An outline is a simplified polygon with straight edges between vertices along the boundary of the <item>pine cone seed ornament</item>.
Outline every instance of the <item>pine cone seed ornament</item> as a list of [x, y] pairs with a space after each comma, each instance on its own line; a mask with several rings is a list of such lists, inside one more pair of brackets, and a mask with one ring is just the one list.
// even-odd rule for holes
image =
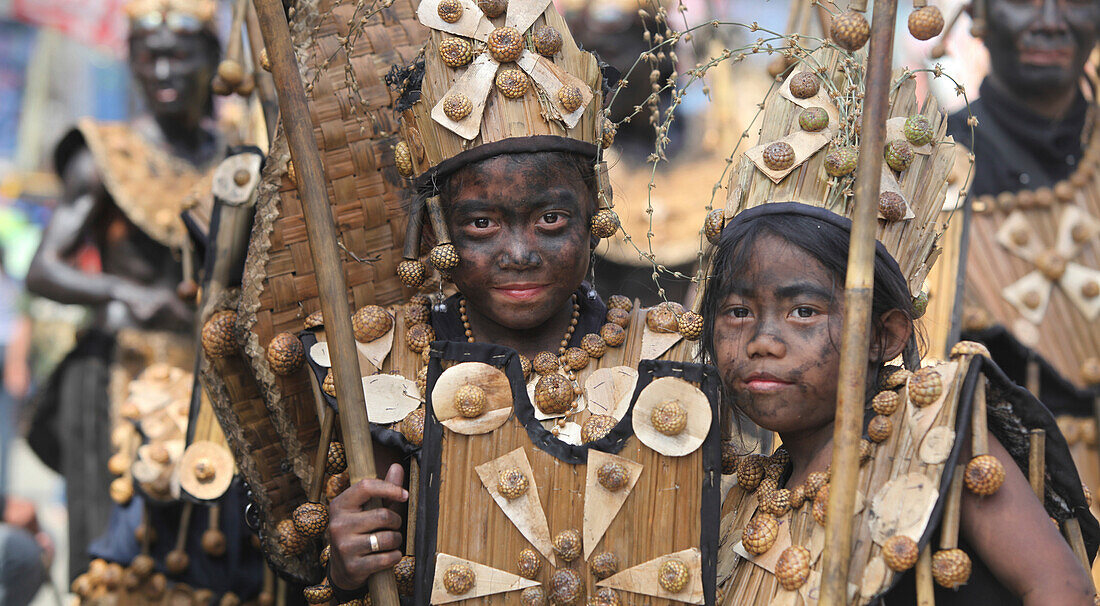
[[790, 168], [795, 163], [795, 153], [793, 147], [788, 143], [780, 141], [769, 144], [763, 151], [763, 161], [768, 168], [774, 171], [781, 171]]
[[709, 212], [705, 219], [703, 229], [704, 234], [710, 244], [717, 244], [725, 224], [725, 214], [724, 209], [716, 209]]
[[901, 172], [907, 169], [911, 164], [915, 155], [911, 145], [906, 140], [893, 140], [888, 143], [884, 153], [885, 161], [891, 169], [897, 172]]
[[603, 149], [607, 149], [611, 147], [614, 142], [617, 131], [615, 124], [606, 118], [604, 120], [602, 133], [600, 139], [600, 144]]
[[657, 570], [658, 583], [664, 590], [670, 593], [679, 593], [685, 589], [689, 580], [689, 572], [685, 564], [681, 561], [677, 559], [670, 559], [661, 563]]
[[447, 271], [457, 266], [460, 262], [460, 258], [456, 247], [451, 243], [435, 245], [429, 253], [429, 261], [434, 267], [440, 271]]
[[454, 404], [459, 414], [466, 418], [475, 418], [480, 416], [485, 412], [487, 405], [487, 396], [482, 388], [475, 385], [467, 384], [458, 388], [455, 393], [454, 400]]
[[622, 601], [615, 590], [609, 587], [598, 587], [594, 595], [588, 601], [588, 606], [622, 606]]
[[668, 334], [679, 332], [678, 316], [683, 312], [682, 306], [678, 307], [667, 302], [664, 302], [648, 310], [646, 314], [646, 325], [651, 331]]
[[735, 444], [730, 440], [724, 440], [721, 444], [721, 474], [728, 475], [736, 474], [738, 469], [739, 457]]
[[295, 529], [303, 536], [307, 538], [311, 538], [319, 536], [327, 529], [329, 518], [327, 507], [319, 503], [307, 502], [297, 507], [292, 514], [292, 519]]
[[966, 486], [973, 494], [981, 496], [988, 496], [997, 492], [1005, 480], [1005, 469], [999, 460], [992, 455], [984, 454], [972, 458], [966, 466], [964, 474], [964, 482]]
[[919, 545], [911, 538], [904, 535], [893, 535], [882, 544], [882, 556], [887, 566], [892, 570], [898, 572], [903, 572], [913, 567], [919, 556]]
[[522, 97], [527, 91], [529, 87], [529, 83], [527, 75], [519, 69], [503, 69], [498, 72], [495, 81], [495, 85], [502, 95], [507, 98], [514, 99]]
[[802, 71], [792, 76], [790, 82], [790, 91], [793, 96], [799, 99], [807, 99], [817, 94], [820, 89], [820, 79], [816, 74], [806, 71]]
[[558, 99], [562, 107], [566, 114], [571, 114], [582, 106], [583, 102], [583, 98], [582, 93], [579, 87], [575, 85], [567, 85], [558, 90]]
[[908, 383], [908, 396], [913, 405], [922, 408], [935, 402], [943, 392], [943, 383], [941, 375], [932, 367], [925, 367], [913, 373]]
[[530, 580], [536, 578], [541, 567], [541, 559], [537, 552], [529, 548], [525, 548], [519, 554], [517, 560], [517, 567], [519, 575]]
[[535, 404], [544, 414], [551, 415], [560, 414], [568, 412], [572, 406], [574, 399], [574, 394], [572, 386], [567, 378], [559, 374], [549, 374], [541, 377], [536, 384], [534, 396]]
[[571, 569], [563, 568], [554, 571], [550, 578], [549, 589], [550, 593], [549, 597], [552, 604], [556, 606], [575, 606], [583, 596], [585, 591], [585, 586], [580, 574]]
[[946, 588], [954, 589], [966, 583], [969, 579], [971, 572], [971, 562], [969, 557], [962, 549], [954, 548], [936, 552], [932, 557], [932, 574], [936, 583]]
[[617, 555], [609, 551], [605, 551], [594, 554], [589, 560], [589, 568], [592, 575], [598, 580], [602, 580], [616, 574], [620, 568], [620, 560]]
[[[631, 312], [620, 309], [609, 309], [607, 313], [606, 318], [609, 323], [615, 324], [625, 329], [629, 324], [631, 316]], [[648, 323], [648, 311], [647, 313], [647, 325]]]
[[402, 557], [393, 569], [397, 585], [399, 595], [408, 597], [413, 595], [415, 591], [415, 557], [406, 555]]
[[325, 489], [325, 496], [330, 500], [335, 498], [350, 486], [350, 475], [346, 472], [342, 472], [331, 476], [326, 480]]
[[407, 259], [400, 262], [397, 267], [396, 274], [403, 285], [409, 288], [417, 288], [423, 285], [427, 275], [427, 270], [424, 264], [418, 260], [411, 260]]
[[769, 457], [768, 462], [765, 466], [765, 479], [769, 479], [777, 481], [782, 475], [785, 470], [785, 464], [775, 463]]
[[518, 498], [527, 492], [529, 485], [528, 477], [518, 468], [509, 468], [499, 471], [497, 482], [497, 489], [498, 493], [510, 500]]
[[692, 311], [686, 311], [677, 318], [679, 330], [680, 334], [686, 339], [690, 341], [698, 340], [701, 336], [704, 325], [704, 320], [702, 316]]
[[423, 406], [413, 411], [402, 420], [399, 426], [399, 431], [408, 442], [415, 446], [421, 446], [423, 439], [425, 412]]
[[602, 326], [600, 330], [600, 336], [609, 347], [619, 347], [625, 342], [626, 336], [626, 331], [624, 327], [615, 323], [607, 323]]
[[876, 415], [869, 423], [867, 428], [868, 436], [873, 442], [880, 443], [887, 439], [893, 431], [893, 423], [890, 418], [882, 415]]
[[889, 191], [885, 191], [880, 194], [878, 202], [878, 213], [888, 222], [895, 222], [904, 219], [906, 212], [906, 204], [902, 196], [895, 192]]
[[772, 492], [778, 489], [778, 482], [775, 478], [766, 476], [761, 481], [756, 491], [758, 499], [762, 501], [764, 499]]
[[462, 595], [469, 592], [474, 586], [476, 579], [475, 574], [471, 568], [463, 564], [456, 563], [448, 567], [444, 573], [443, 580], [443, 584], [446, 591], [452, 595]]
[[522, 591], [520, 595], [520, 606], [546, 606], [548, 598], [546, 591], [541, 585], [527, 588]]
[[818, 132], [823, 130], [829, 125], [829, 116], [826, 110], [820, 107], [812, 107], [802, 110], [799, 116], [799, 125], [804, 131], [811, 132]]
[[560, 362], [557, 356], [551, 352], [547, 351], [537, 353], [532, 363], [532, 367], [535, 372], [540, 375], [548, 375], [557, 373], [560, 369]]
[[588, 365], [590, 357], [585, 349], [578, 347], [569, 347], [564, 354], [564, 360], [565, 364], [570, 370], [577, 371], [584, 368]]
[[828, 483], [828, 474], [824, 472], [812, 472], [808, 475], [804, 484], [806, 491], [806, 498], [810, 500], [814, 500], [819, 491]]
[[833, 19], [830, 30], [830, 36], [837, 45], [850, 52], [854, 52], [862, 48], [867, 42], [870, 36], [870, 26], [863, 14], [855, 11], [849, 11], [838, 16]]
[[607, 309], [620, 309], [629, 312], [633, 310], [633, 303], [630, 298], [619, 294], [614, 294], [607, 298]]
[[214, 313], [203, 326], [201, 335], [202, 347], [208, 358], [223, 358], [233, 354], [237, 351], [236, 336], [236, 327], [237, 315], [235, 311], [225, 310]]
[[155, 567], [155, 560], [149, 554], [139, 554], [133, 558], [130, 565], [130, 569], [141, 578], [143, 579], [149, 576], [153, 571]]
[[776, 517], [781, 517], [790, 511], [791, 507], [790, 500], [791, 490], [783, 488], [778, 488], [765, 495], [760, 504], [761, 510]]
[[765, 553], [773, 546], [778, 536], [779, 525], [777, 520], [772, 516], [764, 513], [758, 513], [745, 526], [742, 533], [742, 542], [745, 549], [751, 554], [758, 555]]
[[539, 26], [533, 33], [534, 46], [537, 53], [547, 57], [551, 57], [561, 51], [563, 44], [563, 40], [562, 36], [555, 28], [548, 26]]
[[987, 347], [980, 343], [972, 341], [960, 341], [952, 347], [949, 357], [952, 359], [965, 355], [982, 355], [988, 357], [992, 357]]
[[327, 566], [331, 556], [331, 545], [326, 545], [322, 550], [319, 555], [319, 561], [322, 567]]
[[462, 17], [463, 11], [463, 6], [460, 0], [441, 0], [438, 5], [437, 10], [438, 16], [444, 21], [448, 23], [456, 23]]
[[388, 333], [393, 326], [393, 319], [385, 308], [375, 305], [367, 305], [358, 309], [352, 316], [352, 324], [355, 339], [362, 343], [372, 342]]
[[602, 337], [595, 333], [588, 333], [582, 338], [581, 347], [591, 358], [601, 358], [606, 352], [606, 344]]
[[394, 147], [394, 153], [395, 165], [399, 174], [403, 177], [408, 178], [413, 176], [415, 169], [410, 149], [405, 141], [399, 141]]
[[688, 417], [687, 412], [681, 404], [675, 400], [670, 400], [661, 404], [654, 408], [651, 414], [651, 422], [653, 427], [665, 435], [674, 436], [683, 432], [687, 425]]
[[617, 462], [608, 462], [601, 465], [597, 470], [597, 478], [598, 482], [602, 487], [611, 492], [616, 492], [623, 489], [628, 485], [630, 477], [628, 471], [625, 466]]
[[460, 121], [466, 117], [472, 112], [473, 106], [471, 101], [468, 96], [459, 92], [449, 94], [445, 99], [443, 106], [443, 111], [447, 118], [456, 122]]
[[866, 439], [860, 439], [860, 451], [859, 464], [862, 466], [870, 460], [874, 451], [874, 444]]
[[806, 494], [804, 485], [800, 485], [791, 490], [789, 501], [791, 508], [795, 510], [801, 508], [806, 501]]
[[406, 329], [406, 343], [410, 350], [416, 353], [421, 353], [427, 350], [431, 343], [435, 338], [434, 330], [427, 324], [415, 324]]
[[575, 529], [569, 529], [561, 532], [554, 536], [552, 543], [554, 552], [566, 562], [571, 562], [580, 556], [582, 552], [582, 541], [580, 532]]
[[308, 587], [303, 590], [303, 595], [309, 604], [325, 604], [333, 600], [334, 594], [332, 587], [327, 582], [317, 585]]
[[784, 550], [777, 561], [775, 573], [781, 587], [789, 591], [798, 590], [808, 578], [810, 572], [811, 554], [807, 548], [799, 545], [792, 545]]
[[440, 42], [438, 50], [441, 60], [450, 67], [455, 68], [461, 67], [467, 65], [472, 59], [472, 47], [469, 41], [458, 37], [452, 37], [444, 40]]
[[598, 238], [604, 239], [612, 237], [620, 227], [620, 221], [616, 213], [610, 209], [605, 208], [597, 211], [591, 220], [591, 232]]
[[914, 146], [919, 147], [932, 142], [934, 138], [934, 132], [930, 121], [927, 117], [917, 114], [907, 118], [904, 124], [903, 131], [907, 141]]
[[824, 165], [827, 174], [833, 177], [844, 177], [854, 172], [857, 166], [858, 158], [858, 154], [855, 149], [848, 147], [840, 147], [832, 150], [827, 153], [825, 158]]
[[165, 561], [166, 568], [171, 575], [178, 575], [184, 572], [189, 566], [189, 556], [184, 550], [174, 549], [167, 554]]
[[277, 375], [284, 376], [291, 374], [300, 368], [305, 360], [305, 351], [304, 346], [297, 336], [287, 332], [283, 332], [276, 335], [269, 343], [266, 356], [272, 372]]
[[430, 324], [430, 309], [431, 308], [410, 302], [405, 304], [402, 308], [402, 311], [406, 324], [414, 324], [421, 323]]
[[321, 311], [317, 310], [307, 316], [303, 323], [304, 329], [308, 330], [314, 328], [320, 327], [324, 325], [323, 315]]
[[522, 51], [522, 43], [523, 39], [521, 34], [516, 28], [504, 26], [494, 29], [489, 35], [486, 41], [489, 52], [493, 59], [500, 63], [505, 63], [514, 61], [519, 58]]
[[944, 18], [939, 8], [933, 5], [927, 5], [910, 13], [908, 20], [908, 28], [912, 36], [920, 41], [928, 40], [939, 35], [943, 31], [945, 24]]
[[885, 416], [891, 416], [896, 412], [901, 402], [900, 397], [896, 392], [887, 390], [878, 393], [872, 400], [872, 408], [877, 414]]
[[893, 389], [905, 385], [911, 377], [912, 373], [906, 369], [898, 366], [886, 365], [880, 373], [880, 384], [883, 389]]
[[761, 455], [755, 454], [741, 457], [737, 471], [738, 486], [747, 492], [752, 492], [756, 490], [764, 478], [767, 459]]
[[790, 461], [790, 454], [784, 446], [781, 446], [775, 450], [769, 458], [773, 464], [777, 464], [785, 467]]
[[500, 17], [507, 10], [507, 0], [477, 0], [477, 5], [487, 17], [492, 18]]
[[525, 356], [519, 353], [519, 360], [521, 368], [525, 381], [528, 381], [533, 371], [533, 366], [531, 361]]
[[346, 452], [343, 444], [338, 441], [334, 441], [329, 444], [326, 463], [326, 472], [331, 475], [339, 474], [347, 469], [347, 461]]
[[813, 502], [812, 509], [812, 515], [817, 523], [824, 526], [827, 520], [827, 507], [828, 501], [829, 485], [827, 483], [818, 490]]
[[617, 421], [613, 416], [594, 414], [588, 417], [581, 426], [581, 438], [583, 443], [587, 443], [594, 442], [606, 436], [616, 425]]

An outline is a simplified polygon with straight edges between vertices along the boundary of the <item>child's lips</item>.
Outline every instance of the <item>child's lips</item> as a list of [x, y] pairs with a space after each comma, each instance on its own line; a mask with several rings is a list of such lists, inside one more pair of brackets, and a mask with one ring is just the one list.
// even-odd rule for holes
[[748, 376], [744, 381], [745, 389], [753, 393], [765, 394], [780, 391], [790, 386], [791, 383], [771, 375], [763, 374], [756, 374]]

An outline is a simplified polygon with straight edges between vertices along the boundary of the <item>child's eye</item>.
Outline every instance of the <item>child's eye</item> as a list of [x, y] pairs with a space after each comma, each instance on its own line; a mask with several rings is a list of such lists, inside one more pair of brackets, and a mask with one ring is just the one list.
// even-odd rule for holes
[[475, 228], [482, 229], [488, 228], [490, 225], [490, 221], [485, 218], [477, 218], [472, 221], [472, 223]]
[[561, 217], [560, 213], [554, 212], [550, 212], [542, 215], [542, 220], [547, 224], [553, 224], [558, 222]]
[[810, 307], [804, 306], [799, 306], [794, 309], [794, 315], [799, 318], [808, 318], [812, 317], [817, 314], [816, 310]]
[[735, 307], [727, 311], [731, 316], [737, 318], [745, 318], [749, 316], [749, 312], [748, 308], [744, 307]]

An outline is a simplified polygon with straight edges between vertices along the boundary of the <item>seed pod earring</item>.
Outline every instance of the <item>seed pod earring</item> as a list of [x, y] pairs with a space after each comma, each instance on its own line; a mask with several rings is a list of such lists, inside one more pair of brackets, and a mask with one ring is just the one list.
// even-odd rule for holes
[[435, 268], [442, 272], [448, 271], [458, 265], [460, 260], [456, 247], [451, 243], [446, 223], [438, 196], [434, 196], [427, 200], [428, 213], [438, 241], [429, 254], [429, 260]]
[[404, 249], [402, 255], [403, 259], [398, 265], [396, 272], [402, 283], [409, 288], [416, 289], [423, 285], [427, 275], [427, 268], [419, 259], [420, 240], [423, 222], [424, 203], [415, 203], [409, 214]]

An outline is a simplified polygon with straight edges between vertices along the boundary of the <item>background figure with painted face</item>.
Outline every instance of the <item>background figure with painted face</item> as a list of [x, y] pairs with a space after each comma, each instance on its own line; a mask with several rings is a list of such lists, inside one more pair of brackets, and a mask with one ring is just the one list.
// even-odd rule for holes
[[960, 274], [966, 276], [955, 308], [963, 338], [985, 343], [996, 361], [1014, 381], [1036, 394], [1058, 417], [1086, 482], [1094, 490], [1100, 482], [1095, 435], [1095, 403], [1100, 385], [1100, 207], [1096, 169], [1100, 153], [1095, 110], [1095, 75], [1086, 71], [1085, 62], [1095, 48], [1100, 27], [1100, 1], [1037, 1], [981, 0], [971, 9], [990, 55], [991, 72], [982, 83], [978, 100], [949, 118], [948, 131], [975, 153], [975, 165], [960, 250]]
[[[59, 143], [55, 155], [56, 170], [64, 181], [64, 197], [53, 214], [26, 278], [31, 292], [65, 303], [87, 305], [94, 310], [94, 320], [43, 390], [38, 407], [41, 421], [32, 441], [41, 458], [66, 475], [69, 510], [70, 576], [88, 568], [88, 544], [105, 530], [112, 501], [128, 503], [134, 486], [108, 472], [108, 458], [129, 439], [113, 429], [119, 417], [137, 422], [146, 411], [127, 406], [129, 380], [146, 371], [178, 381], [177, 371], [189, 376], [194, 358], [187, 334], [192, 325], [194, 282], [183, 271], [194, 255], [181, 213], [209, 197], [209, 180], [204, 175], [222, 151], [211, 125], [211, 82], [219, 57], [219, 45], [210, 27], [214, 9], [212, 2], [130, 2], [130, 63], [135, 81], [139, 83], [147, 112], [129, 124], [82, 122]], [[102, 270], [88, 273], [70, 263], [75, 252], [90, 244], [97, 252]], [[166, 436], [182, 430], [172, 425]], [[116, 474], [124, 466], [111, 465]]]

